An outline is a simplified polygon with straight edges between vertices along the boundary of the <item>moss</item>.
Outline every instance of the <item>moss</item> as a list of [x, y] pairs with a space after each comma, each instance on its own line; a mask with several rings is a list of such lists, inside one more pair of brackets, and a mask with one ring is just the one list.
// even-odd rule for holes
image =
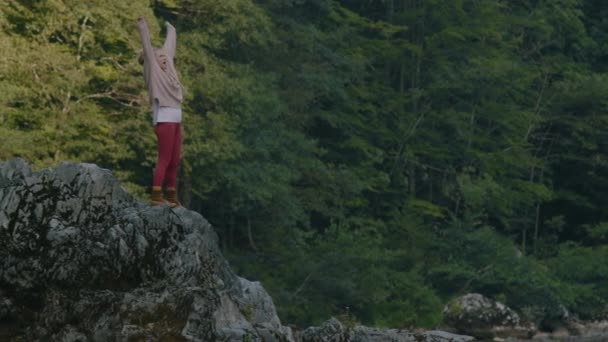
[[356, 327], [358, 325], [360, 325], [360, 323], [355, 316], [348, 311], [347, 311], [335, 317], [337, 320], [348, 329], [352, 329]]
[[253, 305], [252, 305], [248, 304], [250, 305], [245, 305], [239, 308], [240, 311], [243, 316], [249, 321], [251, 321], [253, 317], [253, 313], [254, 309]]
[[151, 332], [160, 339], [158, 341], [186, 341], [181, 335], [181, 331], [186, 323], [185, 319], [181, 317], [179, 313], [170, 305], [166, 304], [158, 304], [153, 311], [141, 311], [129, 313], [129, 319], [134, 323], [142, 327], [151, 326], [147, 330]]
[[463, 313], [463, 309], [459, 302], [456, 300], [451, 300], [447, 305], [447, 315], [453, 316], [452, 317], [461, 315]]

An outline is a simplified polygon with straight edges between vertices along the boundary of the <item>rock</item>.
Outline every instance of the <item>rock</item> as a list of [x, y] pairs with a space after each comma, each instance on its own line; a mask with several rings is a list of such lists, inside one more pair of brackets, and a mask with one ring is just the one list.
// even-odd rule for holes
[[405, 330], [394, 329], [372, 328], [359, 325], [351, 328], [345, 326], [334, 317], [319, 327], [311, 327], [303, 331], [300, 337], [302, 342], [395, 342], [462, 342], [475, 340], [473, 337], [453, 334], [441, 331], [436, 331], [416, 332]]
[[[13, 322], [9, 337], [22, 340], [91, 341], [164, 340], [187, 341], [294, 341], [290, 328], [281, 325], [272, 300], [259, 283], [246, 281], [234, 274], [218, 248], [217, 236], [210, 224], [198, 213], [182, 208], [154, 207], [138, 202], [123, 189], [111, 173], [92, 164], [62, 163], [56, 167], [34, 172], [22, 159], [0, 163], [0, 320]], [[8, 333], [5, 328], [0, 334], [4, 338]]]
[[8, 298], [3, 295], [1, 291], [0, 293], [0, 322], [6, 320], [7, 320], [14, 315], [14, 307], [12, 301]]
[[353, 332], [344, 326], [341, 322], [334, 318], [332, 318], [319, 327], [310, 327], [303, 331], [301, 335], [298, 339], [304, 342], [344, 342], [353, 340]]
[[605, 341], [608, 340], [608, 321], [605, 320], [603, 321], [579, 322], [579, 328], [578, 335], [585, 337], [592, 338], [592, 337], [597, 338], [601, 338]]
[[499, 302], [494, 301], [479, 294], [467, 294], [451, 301], [444, 309], [444, 323], [458, 332], [464, 334], [474, 336], [478, 338], [485, 339], [513, 337], [516, 338], [529, 338], [533, 336], [536, 330], [532, 324], [521, 321], [519, 316], [516, 312]]
[[588, 321], [586, 322], [580, 321], [576, 323], [578, 326], [578, 330], [573, 331], [565, 327], [561, 327], [551, 332], [540, 332], [534, 335], [532, 339], [528, 340], [512, 339], [511, 338], [506, 340], [508, 342], [523, 342], [527, 341], [542, 342], [553, 342], [557, 341], [564, 342], [603, 342], [608, 341], [608, 321]]
[[434, 331], [416, 332], [404, 330], [371, 328], [362, 326], [355, 327], [355, 336], [354, 341], [363, 342], [367, 341], [372, 342], [455, 342], [462, 342], [475, 340], [473, 337], [454, 334], [442, 331]]

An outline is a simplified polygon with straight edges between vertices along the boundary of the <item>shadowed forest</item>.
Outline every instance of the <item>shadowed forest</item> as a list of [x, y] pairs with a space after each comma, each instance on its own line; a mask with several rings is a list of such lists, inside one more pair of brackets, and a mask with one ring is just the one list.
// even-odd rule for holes
[[131, 193], [146, 201], [157, 153], [141, 65], [137, 61], [140, 43], [134, 19], [145, 16], [157, 47], [163, 42], [166, 20], [178, 29], [176, 65], [184, 87], [184, 147], [178, 185], [182, 203], [205, 216], [218, 231], [223, 251], [238, 274], [261, 282], [273, 298], [282, 321], [300, 326], [318, 324], [333, 315], [374, 326], [431, 327], [440, 323], [444, 304], [456, 296], [474, 291], [501, 301], [543, 327], [560, 318], [564, 308], [581, 319], [606, 318], [608, 308], [608, 2], [599, 0], [9, 0], [0, 1], [0, 161], [20, 156], [39, 169], [67, 160], [92, 163], [111, 170]]

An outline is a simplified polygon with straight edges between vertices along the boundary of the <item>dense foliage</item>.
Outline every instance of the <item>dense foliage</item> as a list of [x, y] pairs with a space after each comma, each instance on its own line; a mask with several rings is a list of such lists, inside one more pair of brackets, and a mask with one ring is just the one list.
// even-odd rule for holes
[[141, 68], [135, 58], [140, 47], [133, 20], [141, 14], [147, 18], [157, 45], [162, 41], [161, 23], [169, 19], [178, 29], [177, 66], [185, 86], [185, 147], [179, 182], [183, 201], [209, 219], [219, 232], [223, 248], [240, 275], [261, 281], [274, 298], [283, 321], [301, 325], [318, 323], [332, 315], [347, 315], [366, 324], [391, 327], [432, 326], [440, 322], [443, 304], [456, 295], [476, 291], [505, 302], [540, 324], [559, 318], [563, 306], [585, 320], [605, 315], [608, 302], [608, 105], [608, 23], [608, 3], [598, 0], [386, 0], [382, 1], [330, 0], [7, 0], [0, 2], [0, 136], [0, 160], [21, 156], [39, 168], [65, 160], [92, 162], [113, 170], [133, 193], [144, 196], [151, 179], [155, 151]]

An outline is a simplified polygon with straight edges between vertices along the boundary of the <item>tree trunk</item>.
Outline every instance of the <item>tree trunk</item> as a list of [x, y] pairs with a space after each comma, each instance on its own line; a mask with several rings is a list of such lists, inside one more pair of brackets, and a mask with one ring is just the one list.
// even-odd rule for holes
[[252, 249], [257, 252], [258, 250], [258, 249], [253, 238], [253, 236], [251, 226], [251, 221], [249, 217], [247, 217], [247, 232], [248, 236], [249, 244]]
[[536, 255], [537, 247], [537, 243], [539, 232], [539, 227], [540, 213], [541, 203], [539, 200], [536, 205], [536, 213], [534, 231], [533, 253], [535, 255]]
[[408, 186], [409, 194], [412, 198], [416, 196], [416, 191], [415, 166], [413, 163], [409, 163], [408, 170]]
[[231, 214], [231, 223], [229, 227], [228, 238], [228, 244], [231, 250], [232, 249], [234, 248], [234, 236], [235, 224], [235, 220], [234, 215]]
[[526, 255], [527, 236], [527, 227], [524, 227], [523, 231], [522, 232], [522, 255]]

